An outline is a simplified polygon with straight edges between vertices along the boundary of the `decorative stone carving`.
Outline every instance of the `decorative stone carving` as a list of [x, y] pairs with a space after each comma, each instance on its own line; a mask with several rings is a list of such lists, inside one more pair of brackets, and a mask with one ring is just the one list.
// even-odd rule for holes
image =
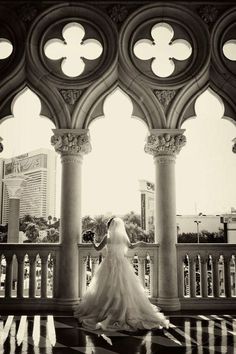
[[192, 44], [185, 39], [174, 39], [174, 30], [170, 24], [163, 22], [159, 22], [154, 25], [151, 29], [151, 34], [152, 40], [145, 38], [139, 39], [134, 45], [133, 50], [134, 54], [138, 59], [148, 61], [146, 60], [151, 60], [150, 64], [153, 74], [159, 77], [168, 77], [174, 73], [176, 65], [175, 59], [181, 61], [185, 61], [191, 56], [192, 52]]
[[23, 189], [26, 185], [26, 178], [23, 176], [13, 176], [5, 179], [4, 181], [7, 188], [8, 194], [10, 199], [19, 199], [21, 198], [21, 194], [23, 190]]
[[19, 160], [15, 158], [13, 158], [12, 161], [12, 168], [13, 174], [17, 175], [17, 174], [21, 173], [21, 165]]
[[206, 5], [199, 8], [199, 14], [200, 16], [207, 25], [211, 24], [215, 22], [218, 16], [218, 9], [214, 6], [210, 5]]
[[56, 152], [61, 153], [75, 153], [86, 154], [90, 152], [91, 151], [91, 147], [89, 135], [85, 133], [80, 134], [72, 132], [66, 132], [61, 134], [59, 133], [55, 133], [51, 138], [51, 143], [54, 147]]
[[61, 89], [59, 90], [65, 102], [70, 105], [74, 105], [75, 103], [81, 95], [82, 94], [82, 90], [76, 89]]
[[[84, 27], [80, 24], [76, 22], [72, 22], [63, 27], [62, 32], [63, 40], [57, 38], [53, 38], [49, 40], [45, 43], [44, 50], [45, 55], [51, 60], [61, 60], [61, 69], [64, 74], [69, 77], [74, 78], [84, 73], [86, 65], [86, 60], [93, 61], [101, 56], [103, 51], [102, 43], [100, 43], [97, 39], [93, 38], [86, 38], [87, 33]], [[75, 42], [71, 33], [71, 30], [78, 40]]]
[[150, 134], [152, 135], [148, 136], [147, 141], [145, 147], [145, 152], [151, 154], [155, 156], [168, 155], [175, 155], [180, 152], [181, 148], [186, 144], [186, 137], [182, 134], [172, 135], [168, 133], [165, 133], [161, 135]]
[[128, 14], [128, 11], [126, 7], [120, 4], [118, 4], [113, 6], [108, 9], [108, 13], [111, 19], [116, 23], [122, 23], [126, 18]]
[[165, 109], [166, 109], [176, 94], [176, 91], [174, 90], [154, 90], [154, 92], [155, 96], [156, 96], [163, 107]]

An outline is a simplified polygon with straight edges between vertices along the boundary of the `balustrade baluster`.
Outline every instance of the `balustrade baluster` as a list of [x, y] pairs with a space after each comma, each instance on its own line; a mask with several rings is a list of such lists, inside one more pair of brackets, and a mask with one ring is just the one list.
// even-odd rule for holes
[[189, 258], [189, 265], [190, 271], [189, 269], [190, 275], [190, 295], [192, 298], [196, 297], [196, 265], [195, 258]]
[[219, 297], [219, 262], [219, 258], [214, 258], [212, 259], [213, 271], [213, 292], [215, 298]]
[[151, 256], [150, 259], [150, 296], [153, 297], [154, 290], [153, 285], [154, 287], [153, 276], [154, 278], [153, 270], [154, 266], [153, 268], [153, 260]]
[[51, 280], [52, 278], [52, 294], [54, 298], [57, 298], [58, 294], [57, 296], [59, 290], [58, 289], [58, 281], [57, 283], [58, 277], [58, 273], [59, 269], [57, 269], [58, 262], [57, 261], [56, 254], [51, 254], [52, 260], [53, 258], [53, 263], [52, 272], [53, 272], [52, 276]]
[[82, 296], [83, 296], [86, 290], [87, 286], [87, 257], [83, 257], [82, 260], [82, 281], [81, 279], [82, 283], [81, 286]]
[[226, 297], [230, 297], [232, 296], [231, 291], [231, 285], [230, 268], [230, 264], [231, 258], [229, 257], [224, 257], [224, 277], [225, 293]]
[[178, 283], [179, 289], [179, 297], [182, 298], [184, 297], [184, 264], [185, 256], [184, 256], [181, 262], [181, 266], [180, 271], [178, 274], [178, 282], [179, 284]]
[[17, 255], [18, 268], [17, 275], [17, 298], [23, 298], [24, 296], [24, 255]]
[[140, 257], [138, 260], [138, 273], [139, 279], [140, 279], [143, 286], [145, 289], [145, 259], [144, 257]]
[[93, 278], [94, 274], [95, 273], [98, 266], [99, 260], [97, 257], [92, 257], [91, 260], [92, 265], [91, 268], [91, 274]]
[[201, 296], [205, 298], [208, 297], [208, 289], [207, 272], [207, 258], [201, 257]]
[[30, 269], [29, 276], [29, 297], [31, 298], [35, 298], [36, 284], [36, 254], [32, 254], [30, 255], [29, 256]]
[[41, 255], [41, 298], [46, 298], [47, 296], [47, 289], [48, 271], [48, 254], [43, 254], [45, 255]]
[[8, 254], [10, 255], [5, 255], [6, 263], [6, 270], [5, 287], [5, 298], [11, 298], [12, 292], [12, 288], [13, 270], [13, 254]]

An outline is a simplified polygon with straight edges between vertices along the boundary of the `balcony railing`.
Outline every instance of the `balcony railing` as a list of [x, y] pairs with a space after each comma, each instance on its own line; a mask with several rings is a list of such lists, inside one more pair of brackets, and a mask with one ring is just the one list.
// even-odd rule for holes
[[219, 308], [219, 302], [221, 309], [236, 308], [236, 245], [232, 244], [190, 244], [178, 244], [177, 247], [179, 296], [182, 309], [189, 309], [193, 308], [200, 309], [208, 309]]
[[56, 294], [57, 283], [56, 274], [57, 261], [59, 253], [59, 249], [60, 245], [50, 244], [1, 244], [0, 253], [0, 280], [0, 304], [4, 304], [4, 308], [8, 308], [10, 306], [19, 304], [19, 309], [35, 309], [39, 307], [43, 309], [47, 309], [51, 308]]
[[[10, 310], [39, 310], [52, 311], [57, 310], [57, 299], [60, 292], [60, 286], [57, 275], [59, 271], [59, 261], [60, 244], [1, 244], [0, 251], [0, 277], [1, 281], [0, 288], [0, 304], [2, 309]], [[219, 303], [221, 309], [236, 309], [236, 245], [228, 244], [194, 244], [177, 244], [178, 290], [181, 305], [181, 309], [210, 309], [219, 308]], [[147, 244], [128, 251], [128, 258], [145, 288], [146, 292], [152, 301], [156, 302], [158, 295], [158, 260], [159, 244]], [[79, 268], [79, 297], [83, 296], [100, 262], [105, 255], [105, 251], [98, 252], [89, 244], [78, 244]]]

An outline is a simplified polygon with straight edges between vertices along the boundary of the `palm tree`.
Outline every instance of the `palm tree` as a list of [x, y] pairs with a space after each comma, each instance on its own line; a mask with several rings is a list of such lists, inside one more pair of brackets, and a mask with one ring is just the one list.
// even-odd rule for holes
[[135, 213], [136, 212], [131, 211], [130, 213], [125, 214], [122, 218], [126, 224], [132, 223], [133, 224], [138, 225], [136, 226], [141, 226], [141, 217], [140, 215]]
[[92, 230], [95, 232], [96, 236], [96, 239], [99, 243], [103, 237], [107, 232], [107, 224], [108, 218], [103, 215], [97, 215], [99, 216], [95, 216], [93, 220]]
[[89, 230], [91, 230], [93, 228], [94, 224], [94, 219], [88, 215], [86, 217], [85, 215], [82, 219], [82, 232]]

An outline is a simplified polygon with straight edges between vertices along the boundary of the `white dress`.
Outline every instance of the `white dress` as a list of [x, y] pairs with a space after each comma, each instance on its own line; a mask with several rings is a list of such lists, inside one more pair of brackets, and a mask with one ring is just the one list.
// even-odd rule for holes
[[114, 218], [113, 227], [109, 229], [106, 256], [99, 266], [83, 298], [75, 312], [75, 316], [79, 319], [83, 326], [89, 329], [122, 330], [134, 331], [138, 329], [147, 329], [164, 327], [168, 327], [169, 322], [162, 313], [159, 312], [157, 308], [151, 304], [139, 279], [135, 273], [132, 266], [125, 255], [128, 247], [128, 239], [122, 219]]

